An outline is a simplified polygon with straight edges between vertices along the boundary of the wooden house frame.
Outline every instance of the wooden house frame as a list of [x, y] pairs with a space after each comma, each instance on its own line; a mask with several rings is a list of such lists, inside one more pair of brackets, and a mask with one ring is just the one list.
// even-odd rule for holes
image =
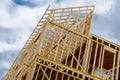
[[119, 80], [120, 78], [120, 46], [111, 42], [100, 37], [90, 33], [91, 24], [94, 11], [94, 7], [93, 5], [91, 6], [83, 6], [79, 7], [63, 8], [51, 9], [48, 7], [45, 12], [43, 16], [39, 22], [29, 38], [18, 56], [9, 70], [4, 79], [7, 80]]

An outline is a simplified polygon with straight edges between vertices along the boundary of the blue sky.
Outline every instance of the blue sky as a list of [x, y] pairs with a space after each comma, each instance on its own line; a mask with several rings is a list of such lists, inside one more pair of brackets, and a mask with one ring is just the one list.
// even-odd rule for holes
[[119, 12], [120, 4], [119, 6], [120, 1], [118, 0], [0, 0], [0, 80], [4, 78], [3, 77], [6, 73], [10, 67], [12, 63], [16, 57], [19, 53], [24, 44], [28, 38], [30, 34], [39, 20], [43, 14], [43, 13], [49, 4], [50, 4], [52, 8], [69, 7], [75, 6], [90, 5], [95, 5], [95, 11], [93, 20], [92, 25], [92, 30], [91, 28], [92, 33], [96, 34], [104, 38], [116, 43], [120, 44], [120, 25], [120, 10]]

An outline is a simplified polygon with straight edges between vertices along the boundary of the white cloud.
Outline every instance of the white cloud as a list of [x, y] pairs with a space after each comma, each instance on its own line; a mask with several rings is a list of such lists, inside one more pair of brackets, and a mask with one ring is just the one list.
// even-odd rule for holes
[[[38, 20], [37, 21], [38, 17], [40, 17], [42, 13], [43, 13], [45, 8], [47, 7], [45, 6], [41, 7], [31, 8], [24, 6], [15, 6], [15, 8], [12, 8], [15, 10], [10, 9], [10, 10], [11, 11], [7, 10], [7, 6], [8, 7], [10, 7], [6, 5], [6, 7], [4, 8], [0, 9], [2, 10], [0, 13], [1, 17], [0, 15], [1, 18], [0, 21], [0, 27], [15, 28], [28, 28], [32, 26], [33, 27]], [[10, 3], [12, 4], [14, 3]], [[14, 5], [10, 5], [12, 6]]]
[[120, 44], [119, 40], [115, 38], [114, 37], [114, 32], [113, 32], [110, 30], [103, 30], [101, 34], [101, 38], [102, 36], [104, 38], [117, 44]]
[[[27, 39], [32, 31], [31, 32], [31, 28], [33, 31], [33, 29], [36, 25], [38, 21], [44, 12], [47, 7], [47, 5], [41, 7], [39, 6], [34, 8], [30, 8], [25, 6], [16, 5], [10, 0], [6, 1], [6, 0], [5, 1], [3, 0], [2, 3], [4, 4], [0, 5], [1, 10], [0, 8], [1, 12], [0, 10], [0, 27], [5, 28], [12, 29], [16, 30], [17, 34], [16, 35], [18, 36], [15, 36], [11, 37], [15, 39], [17, 38], [16, 42], [15, 43], [11, 43], [11, 44], [5, 41], [1, 41], [0, 39], [0, 52], [10, 51], [14, 51], [20, 49], [21, 49], [21, 48], [24, 44]], [[5, 33], [8, 34], [9, 37], [9, 33]], [[11, 7], [13, 8], [10, 8]]]
[[110, 11], [114, 5], [114, 0], [98, 0], [100, 1], [95, 1], [94, 3], [96, 6], [95, 13], [103, 15], [109, 13], [107, 12], [111, 12]]
[[11, 63], [7, 61], [0, 61], [1, 66], [0, 67], [0, 71], [3, 71], [1, 72], [0, 73], [0, 79], [3, 80], [3, 79], [11, 65]]
[[13, 43], [8, 43], [5, 41], [0, 41], [0, 53], [7, 51], [15, 51], [21, 49], [23, 44], [24, 44], [25, 40], [24, 42], [25, 38], [23, 38], [26, 37], [25, 35], [24, 37], [22, 37], [22, 39], [17, 40], [17, 42]]
[[12, 64], [6, 61], [2, 61], [4, 62], [0, 62], [0, 64], [3, 66], [0, 66], [0, 70], [1, 69], [5, 68], [6, 69], [10, 68], [11, 65]]

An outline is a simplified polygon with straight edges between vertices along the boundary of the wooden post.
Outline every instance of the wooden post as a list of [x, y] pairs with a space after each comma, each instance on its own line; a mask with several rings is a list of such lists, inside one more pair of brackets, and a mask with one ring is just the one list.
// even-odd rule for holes
[[103, 68], [104, 58], [105, 50], [103, 46], [103, 48], [102, 58], [101, 61], [102, 59], [101, 64], [100, 68], [101, 66], [100, 71], [100, 79], [102, 79], [103, 75]]
[[95, 53], [94, 58], [93, 66], [92, 71], [92, 76], [94, 74], [95, 66], [97, 54], [98, 48], [98, 43], [96, 43]]
[[114, 76], [115, 70], [115, 63], [116, 57], [116, 53], [114, 53], [113, 63], [112, 74], [111, 80], [114, 80]]
[[118, 52], [117, 61], [117, 65], [116, 76], [116, 80], [118, 80], [119, 73], [120, 61], [120, 51]]
[[99, 76], [100, 76], [101, 71], [100, 73], [101, 63], [102, 56], [101, 58], [103, 50], [103, 45], [101, 45], [99, 58], [98, 66]]
[[33, 80], [33, 78], [37, 64], [38, 63], [34, 62], [38, 60], [35, 58], [32, 65], [27, 67], [29, 68], [28, 74], [26, 78], [26, 80]]
[[85, 53], [86, 51], [85, 55], [86, 53], [84, 60], [85, 60], [84, 63], [84, 67], [83, 65], [84, 69], [84, 73], [85, 72], [87, 71], [87, 67], [89, 55], [90, 47], [91, 43], [91, 39], [89, 39], [88, 42], [87, 47]]

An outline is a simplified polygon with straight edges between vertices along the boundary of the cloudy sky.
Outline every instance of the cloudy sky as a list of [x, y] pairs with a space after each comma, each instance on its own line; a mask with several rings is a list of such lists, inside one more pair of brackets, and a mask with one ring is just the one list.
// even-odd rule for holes
[[24, 44], [28, 38], [30, 34], [39, 20], [43, 14], [43, 13], [48, 6], [50, 4], [52, 8], [69, 7], [75, 6], [90, 5], [95, 5], [95, 11], [93, 20], [92, 25], [92, 30], [91, 28], [92, 33], [93, 33], [102, 37], [113, 42], [120, 44], [120, 25], [120, 10], [119, 12], [120, 4], [119, 6], [120, 0], [0, 0], [0, 80], [4, 78], [3, 77], [6, 73], [10, 67], [12, 63], [16, 57], [19, 53]]

